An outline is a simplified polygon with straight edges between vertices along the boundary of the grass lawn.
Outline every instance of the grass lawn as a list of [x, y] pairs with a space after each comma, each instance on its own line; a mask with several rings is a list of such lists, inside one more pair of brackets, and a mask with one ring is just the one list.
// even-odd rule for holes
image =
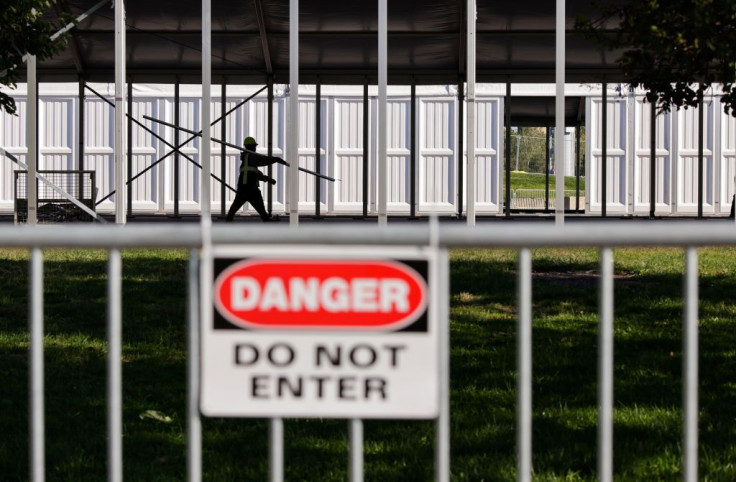
[[[511, 189], [537, 189], [544, 190], [546, 187], [546, 177], [544, 173], [530, 173], [522, 171], [511, 171]], [[570, 190], [575, 191], [576, 187], [576, 181], [575, 176], [565, 176], [565, 190]], [[554, 196], [556, 179], [555, 174], [549, 174], [550, 195]], [[581, 191], [585, 191], [585, 177], [581, 175], [580, 182], [580, 187]], [[504, 181], [505, 183], [505, 174]]]
[[[616, 249], [614, 468], [617, 480], [676, 480], [681, 473], [682, 291], [683, 251], [676, 249]], [[516, 253], [512, 250], [451, 250], [451, 436], [453, 480], [515, 480], [516, 309], [515, 290]], [[598, 251], [593, 249], [534, 249], [533, 461], [535, 480], [596, 480], [597, 279]], [[134, 481], [182, 481], [186, 471], [186, 250], [128, 250], [123, 252], [124, 342], [124, 479]], [[106, 476], [106, 255], [105, 251], [47, 250], [45, 256], [46, 467], [48, 480], [104, 480]], [[736, 480], [736, 316], [736, 248], [700, 249], [700, 480]], [[28, 339], [27, 335], [28, 251], [0, 248], [0, 480], [28, 480]], [[431, 480], [433, 476], [434, 423], [419, 421], [365, 421], [365, 480]], [[268, 480], [268, 424], [265, 420], [203, 419], [204, 480]], [[286, 480], [347, 481], [347, 422], [330, 420], [285, 420]]]

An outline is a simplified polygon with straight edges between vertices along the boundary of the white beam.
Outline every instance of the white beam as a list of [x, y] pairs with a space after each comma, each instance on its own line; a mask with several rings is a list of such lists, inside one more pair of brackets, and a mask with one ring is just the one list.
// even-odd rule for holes
[[377, 148], [378, 206], [378, 225], [387, 225], [387, 105], [387, 0], [379, 0], [378, 9], [378, 73]]
[[299, 176], [298, 172], [299, 160], [298, 148], [299, 144], [299, 0], [290, 0], [289, 61], [289, 72], [290, 86], [287, 152], [291, 158], [287, 178], [288, 195], [287, 199], [289, 212], [290, 226], [297, 227], [299, 222], [298, 204], [299, 200]]
[[[476, 200], [475, 187], [475, 148], [476, 142], [475, 138], [476, 96], [475, 90], [476, 70], [476, 0], [467, 0], [467, 120], [467, 142], [467, 224], [471, 226], [475, 225], [475, 204]], [[459, 156], [462, 163], [462, 152]]]
[[114, 129], [114, 152], [115, 174], [115, 212], [116, 224], [126, 224], [126, 191], [125, 187], [127, 155], [126, 150], [127, 146], [126, 139], [126, 114], [127, 110], [125, 76], [126, 78], [126, 56], [125, 17], [125, 6], [123, 0], [116, 0], [115, 5], [115, 106]]
[[29, 55], [27, 62], [27, 122], [28, 174], [26, 179], [27, 185], [27, 224], [34, 225], [37, 223], [37, 184], [36, 177], [38, 166], [38, 82], [37, 84], [36, 56]]
[[565, 142], [565, 31], [566, 22], [565, 0], [557, 0], [556, 23], [556, 90], [555, 117], [556, 121], [555, 134], [555, 180], [556, 192], [555, 223], [559, 225], [564, 224], [564, 203], [565, 159], [566, 155]]

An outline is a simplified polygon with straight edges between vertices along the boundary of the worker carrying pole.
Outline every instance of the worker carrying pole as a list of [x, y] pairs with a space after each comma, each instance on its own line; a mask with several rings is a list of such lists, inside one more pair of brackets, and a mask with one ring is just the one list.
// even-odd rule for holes
[[241, 160], [236, 195], [226, 217], [226, 222], [232, 222], [236, 213], [246, 202], [250, 203], [260, 216], [263, 222], [271, 222], [279, 220], [278, 216], [273, 216], [266, 211], [262, 195], [259, 186], [260, 181], [268, 182], [275, 185], [276, 181], [262, 173], [258, 168], [278, 163], [284, 163], [283, 159], [277, 157], [260, 154], [256, 152], [257, 142], [253, 137], [246, 137], [243, 142], [245, 150], [241, 154]]

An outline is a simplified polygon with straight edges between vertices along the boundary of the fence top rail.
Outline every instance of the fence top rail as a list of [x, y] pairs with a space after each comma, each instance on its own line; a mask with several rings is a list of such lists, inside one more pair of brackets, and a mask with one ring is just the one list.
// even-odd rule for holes
[[[494, 223], [474, 226], [439, 224], [437, 240], [441, 247], [481, 247], [628, 246], [699, 246], [736, 245], [736, 224], [732, 221], [712, 220], [707, 222], [697, 221], [677, 221], [662, 223], [652, 223], [624, 221], [568, 223], [562, 226], [547, 223], [531, 222]], [[199, 224], [168, 225], [72, 225], [0, 226], [0, 247], [71, 247], [94, 248], [194, 248], [202, 246], [203, 232]], [[296, 229], [280, 225], [214, 225], [211, 230], [212, 244], [327, 244], [372, 245], [428, 245], [430, 241], [430, 226], [426, 224], [395, 223], [387, 226], [346, 224], [314, 225], [303, 225]]]

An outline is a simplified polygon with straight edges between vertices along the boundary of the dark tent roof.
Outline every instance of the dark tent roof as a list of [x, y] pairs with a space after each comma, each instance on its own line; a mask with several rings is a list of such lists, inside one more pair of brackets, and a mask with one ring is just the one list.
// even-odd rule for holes
[[[466, 73], [466, 0], [388, 0], [388, 76], [391, 84], [456, 84]], [[300, 0], [300, 79], [302, 83], [348, 84], [377, 83], [377, 1]], [[477, 82], [554, 82], [555, 54], [555, 0], [532, 0], [521, 2], [478, 0], [477, 31]], [[270, 73], [277, 83], [288, 83], [289, 0], [212, 0], [213, 83], [219, 83], [225, 75], [229, 83], [265, 83]], [[201, 2], [189, 0], [127, 0], [127, 69], [130, 79], [136, 82], [174, 82], [177, 77], [183, 82], [199, 83], [201, 76]], [[91, 81], [112, 81], [114, 70], [114, 12], [111, 2], [75, 28], [67, 50], [55, 58], [42, 62], [38, 68], [41, 81], [76, 80], [80, 75]], [[590, 0], [567, 0], [566, 82], [588, 82], [621, 80], [614, 53], [602, 52], [572, 30], [577, 15], [594, 16]], [[98, 0], [59, 0], [63, 9], [77, 16], [96, 4]]]

